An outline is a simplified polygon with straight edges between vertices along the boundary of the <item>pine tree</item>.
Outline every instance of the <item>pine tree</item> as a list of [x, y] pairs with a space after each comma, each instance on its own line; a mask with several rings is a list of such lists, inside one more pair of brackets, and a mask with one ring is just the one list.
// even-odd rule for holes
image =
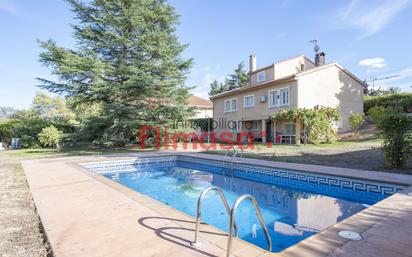
[[210, 85], [209, 97], [210, 96], [212, 96], [217, 94], [221, 92], [221, 83], [220, 83], [216, 80], [214, 80]]
[[245, 86], [248, 84], [249, 78], [248, 73], [244, 68], [244, 64], [242, 61], [234, 71], [234, 73], [229, 75], [226, 79], [226, 83], [227, 85], [230, 90]]
[[96, 105], [100, 105], [102, 110], [102, 116], [96, 117], [101, 128], [97, 136], [104, 139], [126, 141], [133, 137], [140, 125], [169, 125], [175, 118], [181, 118], [190, 113], [185, 104], [190, 88], [183, 86], [187, 73], [192, 63], [192, 59], [185, 59], [180, 56], [186, 46], [179, 43], [175, 32], [178, 21], [178, 16], [173, 8], [164, 0], [93, 0], [89, 5], [76, 0], [67, 0], [71, 6], [78, 23], [73, 26], [76, 43], [76, 49], [67, 49], [59, 46], [52, 40], [39, 42], [44, 51], [40, 55], [40, 62], [51, 68], [53, 74], [57, 76], [58, 81], [52, 81], [40, 78], [40, 87], [71, 98], [72, 103]]
[[249, 81], [249, 77], [248, 73], [244, 68], [244, 64], [242, 61], [237, 67], [232, 74], [228, 75], [225, 80], [224, 82], [220, 83], [216, 80], [213, 81], [210, 85], [209, 97], [226, 91], [231, 90], [242, 87], [247, 85]]

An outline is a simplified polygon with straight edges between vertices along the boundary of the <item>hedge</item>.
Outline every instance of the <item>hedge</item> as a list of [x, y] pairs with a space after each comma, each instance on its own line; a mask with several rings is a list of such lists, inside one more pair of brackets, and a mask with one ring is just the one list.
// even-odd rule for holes
[[412, 93], [392, 93], [394, 94], [390, 94], [379, 96], [367, 96], [365, 97], [364, 106], [364, 113], [368, 113], [369, 109], [373, 107], [378, 106], [386, 108], [391, 107], [400, 107], [403, 111], [408, 112], [412, 112]]

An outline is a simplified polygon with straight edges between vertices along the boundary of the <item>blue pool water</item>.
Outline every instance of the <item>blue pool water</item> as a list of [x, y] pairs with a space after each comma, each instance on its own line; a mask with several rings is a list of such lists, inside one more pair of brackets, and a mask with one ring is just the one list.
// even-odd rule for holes
[[[294, 182], [290, 179], [276, 182], [260, 182], [242, 178], [237, 175], [242, 173], [234, 167], [231, 169], [195, 162], [176, 160], [171, 162], [138, 164], [133, 165], [133, 169], [99, 172], [104, 176], [173, 207], [195, 217], [197, 200], [202, 190], [212, 185], [220, 187], [223, 191], [231, 207], [240, 195], [248, 193], [254, 196], [258, 202], [273, 243], [273, 251], [278, 252], [342, 220], [383, 199], [390, 195], [380, 192], [371, 192], [360, 189], [329, 185], [314, 182], [298, 183]], [[267, 248], [266, 240], [257, 218], [255, 211], [250, 203], [245, 200], [239, 208], [235, 219], [239, 229], [239, 237], [263, 248]], [[203, 203], [202, 220], [218, 228], [227, 232], [228, 228], [228, 216], [218, 195], [210, 191]]]

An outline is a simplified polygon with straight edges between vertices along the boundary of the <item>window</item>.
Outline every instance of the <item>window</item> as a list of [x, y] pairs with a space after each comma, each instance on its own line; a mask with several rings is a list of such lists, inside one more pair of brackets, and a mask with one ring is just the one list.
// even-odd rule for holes
[[269, 91], [269, 108], [271, 108], [279, 106], [279, 98], [278, 91], [276, 90], [271, 90], [273, 91]]
[[237, 99], [235, 98], [231, 99], [229, 99], [224, 101], [224, 111], [225, 113], [237, 111]]
[[281, 88], [283, 89], [273, 90], [269, 91], [269, 108], [272, 108], [282, 106], [288, 106], [289, 104], [289, 88]]
[[258, 73], [257, 76], [257, 83], [261, 83], [261, 82], [265, 81], [265, 71], [262, 71]]
[[296, 124], [294, 123], [286, 123], [283, 125], [284, 135], [295, 135], [296, 133]]
[[232, 99], [231, 102], [231, 111], [233, 112], [237, 110], [237, 99]]
[[288, 89], [284, 89], [280, 90], [280, 106], [288, 106], [289, 104], [289, 89], [287, 88]]
[[230, 108], [231, 110], [230, 105], [230, 101], [226, 100], [225, 103], [225, 112], [230, 112]]
[[254, 95], [246, 95], [248, 96], [244, 96], [244, 108], [250, 108], [254, 107], [254, 97], [255, 99]]

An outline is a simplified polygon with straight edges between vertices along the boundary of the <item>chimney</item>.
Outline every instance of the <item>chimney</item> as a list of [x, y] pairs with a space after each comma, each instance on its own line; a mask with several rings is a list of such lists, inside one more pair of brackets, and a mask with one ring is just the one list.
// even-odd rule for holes
[[325, 53], [323, 52], [319, 52], [321, 53], [316, 53], [315, 58], [315, 64], [316, 66], [320, 66], [325, 65]]
[[256, 69], [256, 58], [255, 54], [253, 54], [251, 55], [250, 56], [249, 62], [250, 66], [250, 72], [254, 72]]

